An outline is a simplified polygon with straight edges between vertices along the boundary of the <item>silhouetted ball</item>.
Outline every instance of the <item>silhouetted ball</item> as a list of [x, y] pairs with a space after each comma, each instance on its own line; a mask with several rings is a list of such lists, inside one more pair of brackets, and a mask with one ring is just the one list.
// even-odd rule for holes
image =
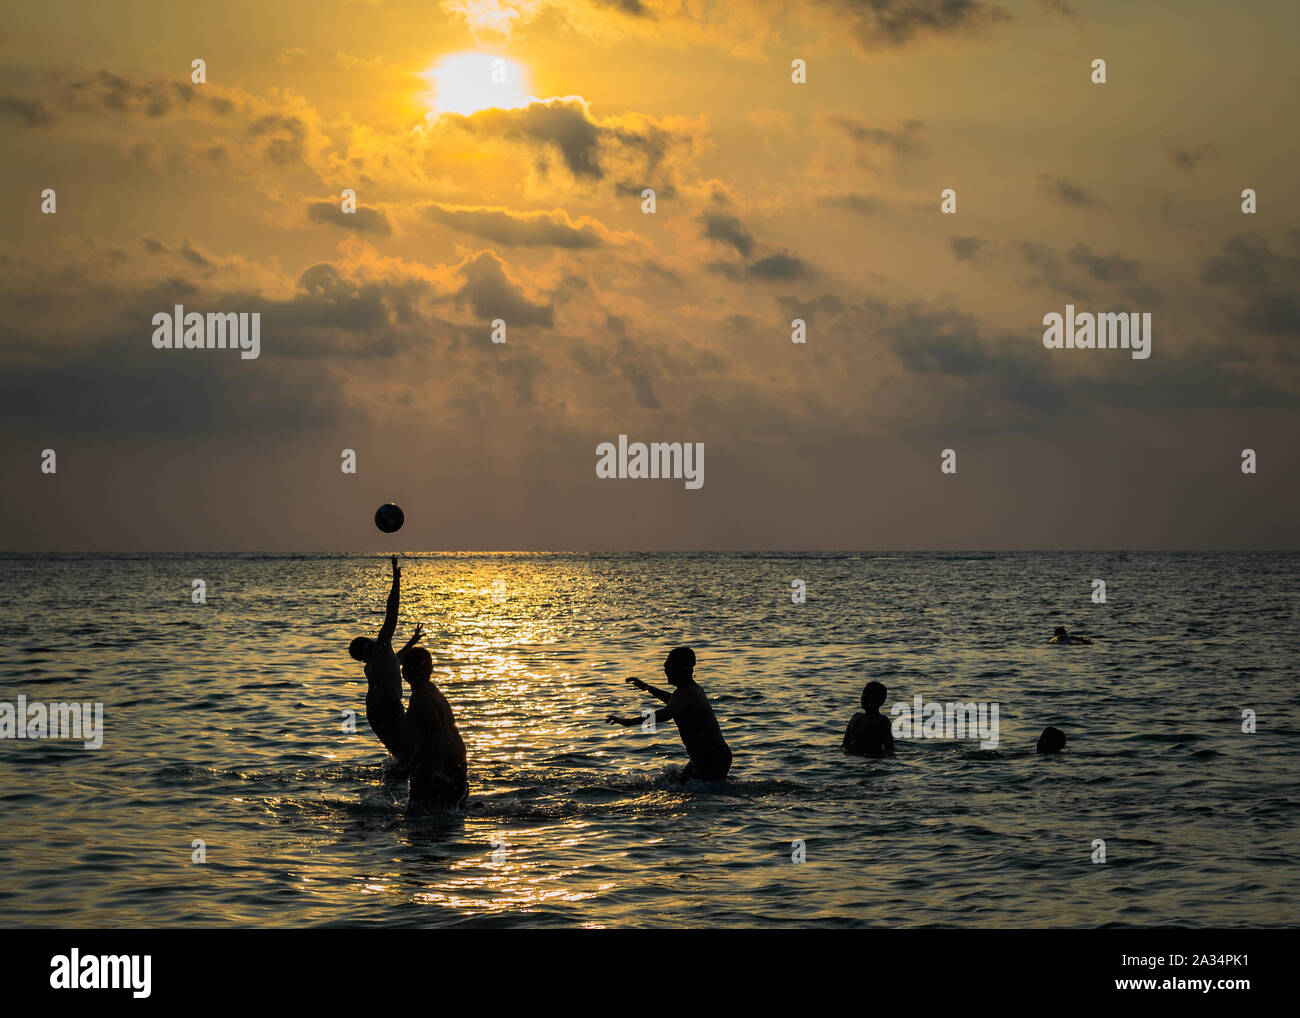
[[404, 522], [404, 514], [401, 508], [394, 503], [390, 502], [379, 507], [375, 515], [375, 523], [378, 529], [385, 533], [393, 533], [400, 529]]

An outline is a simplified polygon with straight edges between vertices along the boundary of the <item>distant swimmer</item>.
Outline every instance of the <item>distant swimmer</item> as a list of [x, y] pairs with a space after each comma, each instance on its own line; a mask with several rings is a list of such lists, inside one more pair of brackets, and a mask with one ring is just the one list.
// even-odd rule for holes
[[431, 680], [433, 659], [426, 649], [416, 648], [407, 653], [402, 662], [402, 673], [411, 687], [410, 701], [406, 716], [415, 747], [415, 756], [410, 775], [410, 805], [429, 804], [441, 806], [461, 806], [468, 795], [466, 748], [455, 722], [454, 715], [446, 698]]
[[889, 721], [879, 713], [879, 708], [885, 701], [888, 689], [879, 681], [869, 681], [864, 688], [861, 697], [862, 711], [855, 713], [850, 720], [842, 741], [842, 750], [853, 754], [876, 757], [894, 753], [895, 745]]
[[[400, 593], [400, 568], [395, 554], [392, 558], [392, 582], [383, 626], [374, 640], [359, 636], [350, 643], [349, 652], [354, 659], [364, 662], [368, 686], [366, 697], [367, 720], [373, 730], [401, 768], [409, 767], [414, 751], [414, 743], [406, 721], [402, 700], [402, 680], [397, 653], [392, 650], [391, 641], [397, 625]], [[403, 654], [418, 640], [421, 630], [417, 629], [416, 635], [404, 650]]]
[[[638, 689], [648, 692], [667, 705], [654, 713], [656, 723], [674, 720], [690, 759], [679, 778], [684, 783], [692, 779], [715, 781], [725, 778], [732, 763], [732, 753], [723, 738], [714, 712], [703, 690], [693, 677], [696, 660], [693, 650], [688, 647], [678, 647], [669, 652], [663, 667], [668, 683], [676, 688], [670, 694], [634, 677], [625, 680]], [[642, 724], [642, 717], [624, 718], [609, 714], [606, 723], [628, 727]]]
[[1056, 727], [1049, 726], [1044, 729], [1037, 742], [1036, 749], [1037, 753], [1053, 754], [1058, 753], [1066, 744], [1066, 735]]
[[1092, 640], [1088, 638], [1070, 634], [1064, 626], [1058, 626], [1055, 630], [1055, 634], [1052, 640], [1048, 641], [1052, 644], [1065, 645], [1087, 645], [1092, 643]]

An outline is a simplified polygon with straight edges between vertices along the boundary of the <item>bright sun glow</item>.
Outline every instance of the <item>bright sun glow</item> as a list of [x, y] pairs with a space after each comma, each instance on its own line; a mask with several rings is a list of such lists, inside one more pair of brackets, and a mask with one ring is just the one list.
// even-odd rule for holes
[[490, 107], [509, 109], [528, 105], [524, 68], [513, 61], [490, 53], [466, 52], [447, 55], [434, 67], [421, 75], [432, 84], [433, 91], [428, 101], [434, 113], [452, 113], [468, 115]]

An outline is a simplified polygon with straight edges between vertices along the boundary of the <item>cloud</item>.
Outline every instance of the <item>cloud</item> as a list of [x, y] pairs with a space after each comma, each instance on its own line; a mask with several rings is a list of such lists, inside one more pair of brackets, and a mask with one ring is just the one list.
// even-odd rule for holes
[[1037, 281], [1044, 283], [1057, 291], [1069, 292], [1077, 288], [1061, 270], [1059, 259], [1050, 247], [1042, 243], [1025, 241], [1019, 243], [1018, 248], [1025, 261], [1032, 267], [1038, 270], [1041, 274]]
[[838, 128], [856, 142], [868, 147], [887, 149], [900, 158], [918, 155], [924, 151], [925, 124], [916, 118], [903, 121], [896, 130], [871, 126], [856, 118], [840, 114], [827, 117], [829, 123]]
[[638, 170], [652, 176], [675, 148], [693, 148], [699, 129], [684, 118], [665, 118], [661, 120], [637, 114], [626, 114], [621, 117], [593, 117], [586, 102], [577, 96], [536, 101], [517, 109], [490, 108], [468, 115], [442, 114], [433, 123], [454, 125], [472, 133], [525, 142], [558, 153], [570, 174], [578, 180], [603, 180], [615, 164], [621, 164], [623, 171]]
[[[211, 83], [201, 85], [166, 77], [141, 78], [105, 70], [78, 77], [56, 76], [43, 94], [53, 109], [47, 111], [42, 101], [11, 95], [0, 101], [0, 113], [8, 112], [34, 128], [56, 121], [77, 123], [85, 130], [121, 130], [111, 122], [116, 118], [137, 118], [160, 123], [171, 117], [191, 124], [197, 121], [210, 126], [209, 137], [203, 142], [185, 142], [189, 149], [206, 162], [228, 162], [232, 151], [260, 166], [304, 167], [325, 178], [340, 160], [320, 125], [319, 115], [303, 101], [292, 97], [274, 103], [232, 87]], [[212, 133], [225, 129], [243, 133], [236, 143]]]
[[732, 247], [745, 259], [750, 258], [755, 246], [755, 241], [751, 232], [737, 216], [726, 212], [716, 211], [707, 211], [700, 218], [704, 226], [703, 237], [714, 240]]
[[821, 314], [832, 316], [838, 315], [845, 310], [845, 302], [835, 294], [827, 293], [806, 301], [789, 296], [777, 298], [777, 302], [789, 316], [802, 318], [808, 322], [812, 322]]
[[[1074, 299], [1090, 298], [1097, 283], [1112, 291], [1123, 293], [1127, 298], [1149, 307], [1161, 305], [1162, 300], [1160, 293], [1142, 284], [1141, 264], [1117, 252], [1107, 255], [1096, 254], [1087, 244], [1078, 243], [1065, 254], [1064, 261], [1047, 245], [1036, 242], [1019, 242], [1018, 249], [1025, 261], [1041, 274], [1034, 280]], [[1081, 277], [1066, 270], [1070, 266], [1082, 271]]]
[[423, 207], [422, 212], [431, 221], [507, 246], [552, 247], [577, 250], [596, 249], [607, 245], [607, 230], [595, 220], [584, 218], [575, 223], [564, 210], [544, 211], [517, 211], [496, 207], [458, 206], [431, 203]]
[[357, 232], [387, 235], [391, 232], [387, 218], [382, 210], [362, 206], [358, 206], [354, 212], [344, 212], [339, 202], [335, 200], [323, 200], [309, 203], [307, 207], [308, 218], [315, 223], [339, 226]]
[[113, 333], [82, 350], [49, 352], [40, 359], [6, 363], [0, 374], [0, 418], [31, 433], [102, 435], [106, 434], [259, 436], [297, 432], [362, 420], [364, 410], [348, 401], [336, 376], [322, 364], [305, 365], [267, 360], [243, 361], [236, 350], [181, 351], [152, 349], [148, 318], [142, 318], [140, 327], [128, 333]]
[[750, 264], [746, 271], [753, 278], [767, 280], [792, 280], [810, 277], [812, 270], [797, 256], [783, 252], [779, 252], [759, 259]]
[[1298, 259], [1272, 252], [1266, 239], [1255, 234], [1236, 235], [1224, 243], [1223, 251], [1207, 260], [1201, 274], [1202, 281], [1210, 286], [1228, 285], [1245, 289], [1266, 286], [1280, 280], [1293, 283]]
[[956, 36], [980, 33], [992, 25], [1009, 20], [1011, 16], [999, 6], [979, 0], [820, 0], [842, 25], [847, 25], [861, 44], [868, 48], [899, 47], [921, 36]]
[[1039, 0], [1041, 7], [1048, 12], [1059, 14], [1069, 18], [1077, 17], [1077, 11], [1068, 0]]
[[886, 207], [886, 203], [878, 197], [872, 195], [856, 192], [847, 192], [840, 194], [828, 195], [819, 199], [820, 204], [833, 208], [843, 209], [862, 214], [873, 214]]
[[1300, 334], [1300, 258], [1272, 251], [1266, 238], [1252, 234], [1234, 236], [1224, 243], [1223, 250], [1206, 261], [1201, 272], [1201, 280], [1209, 286], [1226, 289], [1234, 298], [1234, 315], [1247, 329], [1258, 334], [1292, 337]]
[[1177, 149], [1172, 152], [1172, 159], [1177, 167], [1190, 173], [1194, 171], [1199, 163], [1211, 155], [1218, 160], [1222, 158], [1221, 154], [1217, 147], [1212, 144], [1207, 144], [1196, 150]]
[[468, 303], [478, 318], [485, 321], [501, 318], [509, 325], [538, 325], [549, 327], [554, 324], [554, 309], [550, 305], [529, 301], [522, 288], [508, 277], [501, 262], [493, 253], [484, 251], [469, 259], [460, 266], [460, 272], [466, 282], [454, 295], [459, 302]]
[[1140, 274], [1140, 263], [1124, 257], [1118, 253], [1107, 256], [1095, 255], [1087, 245], [1079, 243], [1066, 256], [1072, 262], [1084, 268], [1092, 278], [1105, 283], [1136, 283]]
[[983, 249], [987, 247], [988, 241], [974, 236], [968, 237], [952, 236], [948, 239], [955, 258], [960, 261], [975, 262]]
[[1049, 198], [1062, 205], [1078, 207], [1092, 205], [1097, 201], [1096, 197], [1085, 190], [1063, 178], [1053, 177], [1046, 174], [1040, 174], [1038, 178], [1042, 189]]
[[9, 94], [0, 98], [0, 114], [5, 114], [16, 117], [24, 122], [28, 127], [43, 127], [54, 123], [56, 118], [47, 111], [43, 103], [39, 100], [27, 99]]

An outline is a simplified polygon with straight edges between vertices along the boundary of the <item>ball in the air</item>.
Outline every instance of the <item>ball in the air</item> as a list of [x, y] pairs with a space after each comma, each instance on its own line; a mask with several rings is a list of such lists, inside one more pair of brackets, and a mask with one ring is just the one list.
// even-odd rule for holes
[[400, 507], [390, 502], [379, 507], [375, 515], [375, 523], [378, 529], [385, 533], [393, 533], [400, 529], [404, 522], [404, 514]]

